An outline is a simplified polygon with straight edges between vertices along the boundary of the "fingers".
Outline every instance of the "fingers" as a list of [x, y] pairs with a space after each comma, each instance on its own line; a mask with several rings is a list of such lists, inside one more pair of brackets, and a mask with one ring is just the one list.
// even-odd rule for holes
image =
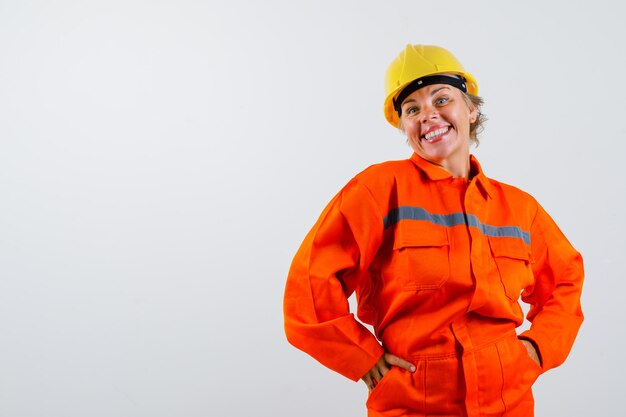
[[381, 377], [376, 379], [380, 380], [389, 370], [390, 369], [388, 365], [387, 364], [386, 358], [383, 356], [372, 369], [373, 370], [379, 374], [376, 376], [380, 376]]
[[402, 368], [410, 372], [415, 372], [415, 366], [411, 363], [403, 359], [389, 353], [385, 353], [383, 357], [385, 358], [386, 363], [395, 366]]
[[378, 361], [361, 379], [364, 381], [370, 392], [375, 388], [378, 383], [390, 369], [390, 366], [396, 366], [411, 372], [415, 371], [415, 366], [409, 362], [394, 355], [387, 353], [385, 353]]
[[520, 339], [520, 340], [525, 347], [528, 353], [528, 354], [531, 358], [537, 365], [541, 366], [540, 360], [536, 349], [533, 344], [529, 341], [525, 339]]
[[389, 370], [384, 359], [385, 358], [381, 358], [368, 373], [371, 380], [371, 385], [373, 389]]
[[389, 370], [384, 355], [378, 361], [361, 379], [365, 382], [367, 386], [370, 393], [378, 383]]
[[370, 376], [369, 373], [367, 373], [361, 378], [365, 383], [367, 387], [369, 392], [373, 391], [374, 385]]

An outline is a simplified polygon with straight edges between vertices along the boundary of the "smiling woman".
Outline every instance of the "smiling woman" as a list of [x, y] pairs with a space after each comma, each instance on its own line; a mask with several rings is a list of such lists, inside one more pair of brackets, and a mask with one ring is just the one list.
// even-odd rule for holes
[[[561, 364], [566, 359], [583, 319], [580, 303], [583, 278], [582, 259], [549, 216], [532, 196], [514, 187], [486, 177], [470, 149], [483, 120], [477, 82], [446, 49], [434, 46], [408, 45], [389, 68], [386, 78], [385, 116], [391, 125], [402, 130], [414, 152], [410, 159], [377, 164], [356, 175], [330, 202], [297, 251], [290, 269], [284, 296], [285, 330], [289, 341], [328, 367], [354, 380], [363, 379], [370, 393], [367, 403], [368, 416], [532, 416], [535, 408], [531, 387], [540, 374]], [[347, 298], [356, 291], [359, 320], [374, 327], [373, 335], [350, 314]], [[525, 321], [519, 300], [531, 305], [526, 317], [533, 325], [519, 335], [515, 329]]]
[[468, 105], [463, 98], [463, 92], [457, 88], [451, 86], [439, 84], [433, 84], [412, 92], [401, 104], [401, 125], [407, 136], [408, 142], [414, 151], [423, 158], [445, 169], [458, 177], [464, 177], [468, 175], [469, 169], [470, 125], [476, 121], [479, 109], [472, 105]]
[[[482, 113], [481, 109], [483, 104], [483, 100], [481, 97], [469, 94], [470, 93], [462, 93], [462, 97], [468, 107], [476, 109], [477, 113], [474, 121], [470, 123], [470, 142], [475, 145], [479, 144], [478, 134], [482, 132], [484, 123], [485, 123], [486, 119], [485, 115]], [[401, 119], [398, 126], [400, 130], [404, 133], [404, 129], [403, 124]], [[403, 114], [402, 113], [402, 107], [398, 106], [397, 110], [399, 115]], [[443, 105], [443, 102], [439, 103]]]

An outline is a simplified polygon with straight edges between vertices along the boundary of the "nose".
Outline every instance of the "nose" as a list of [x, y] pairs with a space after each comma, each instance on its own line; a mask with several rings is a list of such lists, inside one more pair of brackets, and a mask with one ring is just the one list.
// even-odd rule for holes
[[438, 119], [439, 115], [438, 109], [432, 106], [428, 106], [428, 107], [423, 108], [421, 112], [421, 119], [420, 121], [422, 124]]

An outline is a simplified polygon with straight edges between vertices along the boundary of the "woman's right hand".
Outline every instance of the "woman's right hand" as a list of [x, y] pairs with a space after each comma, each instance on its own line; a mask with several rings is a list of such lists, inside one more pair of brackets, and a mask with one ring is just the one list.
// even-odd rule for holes
[[414, 365], [407, 361], [389, 353], [385, 353], [378, 361], [361, 379], [364, 381], [368, 388], [369, 392], [371, 392], [382, 378], [389, 371], [391, 366], [396, 366], [413, 373], [416, 369]]

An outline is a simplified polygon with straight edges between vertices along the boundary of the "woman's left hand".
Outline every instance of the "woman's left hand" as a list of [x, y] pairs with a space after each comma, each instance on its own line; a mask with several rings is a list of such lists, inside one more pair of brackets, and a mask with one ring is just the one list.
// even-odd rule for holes
[[520, 339], [520, 340], [524, 345], [525, 346], [529, 356], [536, 362], [538, 366], [541, 366], [541, 364], [539, 356], [533, 344], [528, 340], [524, 339]]

